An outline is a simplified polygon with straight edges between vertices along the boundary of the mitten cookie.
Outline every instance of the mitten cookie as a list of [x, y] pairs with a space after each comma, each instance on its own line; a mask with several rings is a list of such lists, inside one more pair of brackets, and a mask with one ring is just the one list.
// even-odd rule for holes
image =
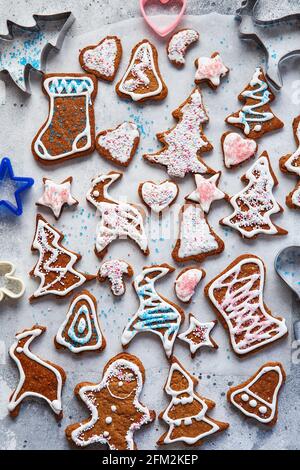
[[105, 338], [103, 336], [99, 322], [97, 312], [97, 302], [95, 297], [87, 290], [83, 290], [72, 299], [67, 314], [66, 318], [60, 327], [54, 340], [55, 345], [57, 349], [67, 348], [73, 353], [81, 353], [87, 351], [95, 351], [100, 352], [105, 348], [106, 344]]
[[122, 47], [120, 39], [116, 36], [107, 36], [96, 45], [92, 46], [88, 46], [81, 50], [79, 57], [79, 61], [82, 68], [87, 72], [93, 74], [98, 78], [109, 82], [113, 81], [117, 73], [122, 55]]
[[209, 347], [214, 349], [218, 349], [218, 345], [216, 343], [211, 337], [211, 332], [217, 323], [217, 321], [202, 323], [191, 313], [189, 316], [189, 325], [188, 329], [184, 332], [178, 335], [178, 339], [179, 339], [188, 343], [190, 349], [191, 357], [194, 358], [199, 348], [205, 347]]
[[19, 382], [17, 387], [12, 394], [9, 400], [8, 410], [13, 417], [17, 416], [24, 398], [31, 397], [36, 397], [41, 398], [46, 401], [56, 415], [57, 419], [61, 419], [63, 417], [61, 397], [62, 393], [62, 388], [66, 379], [65, 371], [59, 366], [49, 361], [45, 361], [30, 350], [30, 346], [34, 339], [42, 334], [46, 331], [46, 327], [38, 325], [34, 325], [33, 327], [16, 334], [16, 341], [10, 348], [9, 353], [11, 357], [17, 365], [19, 372]]
[[150, 100], [162, 100], [168, 95], [168, 89], [164, 82], [159, 69], [158, 60], [158, 54], [155, 46], [146, 39], [144, 39], [133, 48], [129, 65], [123, 77], [116, 86], [116, 93], [122, 98], [132, 99], [134, 102], [141, 103]]
[[94, 75], [74, 74], [45, 74], [43, 77], [43, 91], [49, 100], [49, 113], [46, 121], [36, 135], [32, 143], [32, 152], [37, 161], [44, 164], [53, 164], [77, 157], [84, 156], [92, 153], [95, 147], [95, 122], [93, 105], [97, 94], [97, 80]]
[[195, 83], [200, 84], [206, 81], [211, 88], [216, 89], [220, 84], [222, 79], [225, 75], [229, 73], [229, 69], [225, 66], [219, 53], [215, 52], [209, 57], [200, 57], [195, 61], [195, 65], [197, 69], [195, 75]]
[[143, 201], [153, 212], [158, 213], [163, 211], [174, 203], [177, 198], [179, 192], [179, 188], [177, 184], [169, 180], [166, 180], [158, 184], [152, 181], [147, 181], [139, 185], [138, 191], [140, 196]]
[[125, 292], [125, 285], [123, 277], [126, 275], [129, 277], [133, 277], [133, 270], [131, 266], [126, 262], [122, 260], [117, 259], [113, 259], [105, 262], [102, 264], [98, 272], [97, 277], [98, 281], [101, 282], [109, 281], [112, 293], [116, 296], [122, 296]]
[[255, 156], [258, 146], [255, 140], [241, 137], [238, 133], [232, 132], [227, 132], [222, 135], [221, 140], [224, 162], [225, 167], [229, 169], [237, 167], [246, 161]]
[[240, 101], [245, 102], [245, 104], [240, 111], [232, 114], [226, 118], [226, 122], [242, 129], [246, 136], [252, 139], [257, 139], [261, 137], [266, 133], [282, 128], [285, 124], [277, 118], [271, 110], [270, 103], [274, 101], [275, 97], [267, 83], [263, 70], [261, 68], [257, 68], [250, 82], [238, 97]]
[[295, 209], [300, 209], [300, 115], [294, 119], [293, 124], [293, 129], [295, 141], [296, 141], [297, 149], [293, 154], [289, 154], [280, 158], [280, 168], [282, 172], [287, 173], [294, 174], [298, 177], [298, 181], [293, 191], [289, 193], [286, 199], [286, 203], [288, 207]]
[[69, 207], [78, 205], [78, 201], [72, 196], [71, 191], [71, 186], [73, 179], [71, 176], [59, 184], [47, 178], [43, 178], [43, 194], [35, 205], [47, 207], [51, 209], [56, 219], [58, 220], [61, 214], [64, 207], [67, 206]]
[[171, 356], [175, 339], [178, 333], [180, 326], [184, 319], [184, 314], [182, 309], [178, 306], [162, 296], [156, 291], [155, 282], [170, 272], [174, 271], [174, 268], [166, 264], [144, 267], [141, 274], [136, 277], [134, 281], [134, 287], [139, 299], [140, 305], [137, 311], [129, 321], [122, 334], [121, 341], [125, 348], [129, 343], [138, 333], [151, 332], [159, 336], [163, 344], [167, 358]]
[[188, 303], [190, 302], [192, 298], [195, 293], [197, 287], [201, 280], [206, 276], [206, 272], [202, 269], [195, 266], [193, 267], [189, 267], [185, 268], [180, 272], [175, 281], [174, 287], [177, 298], [183, 302]]
[[199, 33], [192, 29], [181, 29], [173, 34], [169, 40], [167, 46], [167, 54], [169, 59], [171, 63], [177, 67], [181, 67], [185, 65], [185, 56], [188, 48], [199, 40]]
[[100, 383], [95, 384], [87, 382], [79, 383], [75, 389], [75, 393], [86, 405], [91, 413], [91, 417], [67, 427], [65, 432], [67, 439], [82, 447], [95, 443], [106, 444], [110, 450], [137, 450], [134, 440], [134, 432], [138, 430], [145, 424], [152, 422], [155, 418], [155, 412], [150, 410], [139, 401], [145, 379], [145, 370], [140, 360], [135, 356], [125, 353], [121, 353], [110, 360], [106, 365], [103, 372], [103, 377]]
[[138, 128], [136, 124], [131, 122], [124, 122], [115, 128], [103, 131], [98, 134], [96, 138], [96, 148], [99, 154], [108, 160], [118, 165], [126, 167], [128, 166], [136, 152], [140, 140], [140, 136]]
[[171, 401], [168, 407], [159, 416], [169, 427], [168, 431], [163, 434], [157, 442], [158, 445], [182, 442], [188, 445], [201, 445], [204, 438], [216, 433], [223, 431], [229, 427], [228, 423], [218, 421], [208, 416], [207, 412], [215, 407], [214, 402], [197, 394], [194, 390], [198, 383], [198, 379], [187, 372], [176, 358], [172, 357], [170, 370], [165, 387], [165, 392], [171, 396]]
[[275, 362], [267, 362], [253, 375], [246, 381], [236, 386], [230, 388], [227, 393], [228, 401], [234, 405], [241, 412], [248, 417], [253, 418], [262, 423], [271, 426], [276, 424], [278, 416], [278, 395], [286, 379], [286, 375], [281, 363]]
[[205, 286], [205, 293], [211, 302], [219, 317], [224, 327], [228, 331], [232, 348], [235, 353], [240, 356], [244, 356], [250, 353], [255, 352], [266, 346], [287, 335], [287, 329], [285, 319], [273, 316], [263, 300], [263, 294], [265, 279], [265, 267], [261, 259], [254, 255], [249, 254], [238, 257], [223, 271]]

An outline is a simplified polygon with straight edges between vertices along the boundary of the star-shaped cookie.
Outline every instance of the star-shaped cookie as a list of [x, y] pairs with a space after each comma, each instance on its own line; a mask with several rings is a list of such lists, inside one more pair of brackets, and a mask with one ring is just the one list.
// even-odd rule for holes
[[218, 350], [218, 346], [216, 343], [211, 337], [211, 330], [216, 326], [217, 320], [205, 323], [201, 323], [193, 314], [189, 314], [189, 325], [188, 329], [184, 332], [178, 335], [178, 338], [188, 343], [189, 345], [192, 358], [194, 357], [198, 349], [204, 346], [210, 347]]
[[191, 194], [186, 197], [186, 199], [199, 203], [202, 209], [205, 213], [209, 212], [212, 202], [228, 197], [224, 192], [220, 190], [217, 186], [221, 173], [219, 172], [209, 178], [204, 178], [202, 175], [198, 174], [195, 175], [195, 180], [196, 188]]
[[50, 179], [46, 178], [43, 178], [44, 193], [43, 194], [36, 204], [42, 206], [49, 207], [52, 211], [56, 219], [60, 219], [59, 218], [65, 205], [69, 206], [77, 205], [78, 201], [72, 196], [71, 191], [71, 185], [73, 178], [69, 177], [60, 184], [56, 183]]

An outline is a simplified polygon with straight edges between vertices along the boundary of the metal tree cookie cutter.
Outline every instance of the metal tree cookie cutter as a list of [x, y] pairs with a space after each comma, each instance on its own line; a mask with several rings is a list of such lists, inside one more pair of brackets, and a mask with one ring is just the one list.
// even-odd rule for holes
[[280, 18], [272, 20], [259, 20], [255, 15], [255, 8], [260, 0], [243, 0], [241, 6], [236, 13], [236, 18], [240, 23], [239, 30], [240, 38], [248, 40], [252, 40], [259, 44], [263, 49], [266, 55], [267, 64], [266, 69], [266, 74], [271, 83], [276, 89], [280, 89], [283, 85], [280, 67], [283, 62], [289, 58], [300, 54], [300, 12], [284, 16]]
[[[34, 184], [34, 180], [29, 177], [18, 177], [14, 175], [13, 169], [10, 160], [4, 157], [0, 163], [0, 206], [3, 206], [15, 215], [18, 216], [22, 215], [23, 211], [23, 208], [20, 194], [30, 188]], [[13, 192], [15, 200], [13, 204], [9, 199], [5, 191], [7, 180], [10, 185], [14, 185], [12, 193]]]
[[15, 267], [12, 262], [4, 261], [0, 261], [0, 303], [6, 296], [12, 299], [18, 299], [23, 295], [25, 291], [25, 287], [24, 282], [20, 278], [13, 276], [15, 272]]
[[8, 20], [7, 23], [9, 34], [5, 35], [0, 35], [0, 72], [6, 71], [14, 82], [22, 91], [30, 94], [30, 83], [29, 76], [32, 69], [42, 72], [45, 70], [47, 57], [51, 49], [58, 50], [61, 48], [65, 35], [75, 19], [71, 12], [66, 12], [50, 15], [33, 15], [35, 25], [27, 27]]
[[[274, 262], [275, 270], [280, 277], [297, 296], [300, 301], [300, 246], [291, 246], [285, 248], [278, 253], [276, 257]], [[300, 340], [300, 321], [296, 321], [294, 324], [294, 332], [296, 340]]]

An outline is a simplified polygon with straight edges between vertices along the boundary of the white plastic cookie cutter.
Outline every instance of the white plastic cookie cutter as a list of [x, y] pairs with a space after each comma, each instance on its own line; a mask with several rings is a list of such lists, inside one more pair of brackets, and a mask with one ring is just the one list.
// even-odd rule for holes
[[[300, 301], [300, 246], [290, 246], [281, 250], [277, 255], [274, 262], [275, 270], [280, 277], [297, 296]], [[296, 340], [300, 340], [300, 321], [296, 321], [294, 324], [294, 332]]]
[[24, 294], [25, 290], [25, 286], [24, 282], [20, 278], [13, 276], [15, 272], [15, 266], [11, 262], [7, 261], [0, 261], [0, 303], [6, 296], [12, 299], [18, 299]]

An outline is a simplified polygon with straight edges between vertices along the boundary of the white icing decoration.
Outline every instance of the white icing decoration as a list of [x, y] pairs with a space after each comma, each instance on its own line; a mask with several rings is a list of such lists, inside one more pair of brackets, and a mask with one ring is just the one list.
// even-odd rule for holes
[[249, 401], [249, 404], [251, 408], [256, 408], [257, 406], [257, 401], [254, 399], [253, 399]]
[[69, 206], [77, 205], [78, 201], [71, 196], [71, 181], [69, 180], [62, 183], [58, 184], [53, 181], [49, 179], [46, 179], [43, 184], [44, 184], [44, 192], [42, 196], [38, 201], [38, 204], [44, 206], [49, 207], [57, 219], [60, 216], [62, 209], [65, 204]]
[[[230, 399], [231, 403], [239, 409], [243, 413], [248, 416], [256, 419], [262, 423], [266, 424], [270, 422], [274, 419], [276, 413], [278, 393], [281, 386], [283, 382], [283, 377], [281, 369], [278, 365], [274, 366], [264, 366], [260, 371], [245, 387], [240, 388], [235, 391], [230, 395]], [[273, 394], [271, 403], [266, 401], [261, 397], [257, 395], [251, 391], [251, 387], [265, 374], [270, 371], [275, 371], [278, 375], [278, 382]], [[256, 401], [261, 402], [264, 406], [260, 407], [258, 411], [262, 414], [266, 414], [269, 409], [270, 415], [266, 417], [259, 416], [254, 412], [248, 411], [238, 404], [234, 399], [236, 395], [244, 391]], [[264, 407], [263, 411], [260, 410]]]
[[208, 213], [211, 205], [214, 201], [224, 199], [226, 194], [217, 187], [219, 177], [220, 179], [221, 172], [219, 172], [209, 178], [204, 178], [202, 175], [198, 174], [195, 175], [196, 190], [193, 191], [186, 199], [199, 203], [204, 212]]
[[104, 437], [109, 437], [109, 432], [108, 431], [104, 431], [103, 434]]
[[262, 414], [266, 414], [267, 412], [267, 407], [265, 406], [260, 406], [259, 408], [259, 412]]
[[112, 405], [111, 408], [112, 412], [116, 412], [117, 411], [117, 407], [114, 405]]
[[[215, 325], [215, 322], [202, 323], [196, 319], [192, 314], [189, 320], [189, 325], [188, 329], [184, 332], [178, 335], [178, 338], [188, 343], [192, 355], [194, 355], [198, 349], [204, 346], [215, 348], [215, 344], [211, 341], [210, 336], [211, 332]], [[196, 343], [193, 339], [187, 338], [192, 333], [200, 339]]]
[[97, 142], [100, 147], [102, 147], [110, 153], [112, 159], [118, 163], [125, 164], [131, 159], [133, 147], [136, 139], [139, 138], [139, 132], [138, 128], [136, 124], [131, 122], [125, 122], [120, 125], [114, 129], [108, 131], [104, 134], [100, 133], [97, 137]]
[[300, 207], [300, 188], [296, 188], [296, 190], [295, 188], [292, 194], [292, 202], [295, 206]]
[[[99, 324], [95, 305], [91, 297], [87, 294], [80, 294], [74, 298], [68, 310], [66, 318], [60, 327], [55, 338], [57, 343], [67, 348], [74, 353], [79, 353], [83, 351], [97, 350], [101, 348], [103, 344], [103, 338]], [[70, 318], [76, 309], [77, 311], [67, 332], [65, 330], [66, 326], [68, 323]], [[95, 344], [88, 344], [92, 337], [93, 330], [96, 338]], [[79, 308], [77, 309], [78, 302], [86, 302]], [[77, 329], [80, 334], [79, 336], [76, 332], [76, 325], [78, 325]], [[82, 335], [86, 329], [87, 330], [86, 334]], [[83, 327], [80, 332], [80, 325]], [[78, 318], [80, 318], [79, 323]]]
[[[280, 207], [274, 197], [272, 192], [274, 185], [274, 180], [272, 176], [269, 162], [266, 156], [262, 154], [246, 173], [246, 178], [248, 182], [247, 186], [235, 195], [231, 197], [230, 202], [234, 209], [232, 214], [222, 219], [222, 224], [226, 225], [239, 231], [243, 237], [251, 238], [261, 233], [271, 235], [277, 234], [278, 230], [271, 220], [271, 215], [280, 212]], [[245, 230], [250, 227], [252, 230]]]
[[[34, 143], [34, 150], [40, 159], [48, 161], [53, 161], [66, 158], [76, 153], [82, 153], [89, 150], [91, 147], [91, 127], [89, 113], [89, 107], [92, 106], [91, 96], [94, 90], [94, 85], [93, 80], [86, 76], [80, 77], [73, 76], [59, 77], [52, 76], [44, 80], [43, 85], [49, 97], [50, 101], [48, 118]], [[54, 117], [55, 103], [56, 98], [63, 98], [67, 99], [77, 96], [85, 96], [85, 111], [86, 121], [85, 128], [81, 133], [77, 135], [72, 144], [72, 150], [55, 155], [51, 155], [45, 146], [42, 141], [43, 136], [50, 127]], [[76, 145], [85, 138], [87, 142], [79, 147]], [[55, 135], [56, 140], [60, 138]]]
[[142, 197], [144, 201], [150, 208], [153, 212], [158, 213], [162, 212], [165, 209], [170, 206], [178, 194], [178, 186], [171, 181], [165, 181], [161, 183], [157, 184], [149, 181], [143, 183], [141, 189]]
[[99, 273], [102, 278], [107, 278], [111, 284], [111, 290], [115, 296], [120, 296], [124, 294], [125, 290], [125, 286], [123, 278], [123, 274], [128, 274], [130, 267], [128, 263], [122, 260], [114, 259], [115, 260], [110, 260], [103, 263], [100, 268]]
[[[235, 352], [240, 355], [246, 354], [269, 343], [273, 342], [286, 334], [287, 330], [285, 319], [278, 319], [272, 316], [266, 311], [263, 300], [263, 291], [265, 279], [264, 266], [262, 261], [258, 258], [254, 258], [249, 257], [241, 260], [234, 265], [230, 270], [226, 270], [224, 274], [220, 275], [210, 286], [208, 292], [209, 297], [214, 306], [220, 313], [226, 322], [230, 336], [231, 344]], [[242, 267], [249, 264], [255, 264], [257, 271], [241, 276]], [[214, 290], [226, 288], [226, 292], [221, 304], [214, 295]]]
[[205, 151], [205, 147], [209, 145], [208, 141], [204, 139], [204, 135], [202, 132], [202, 124], [208, 121], [208, 116], [204, 106], [202, 96], [199, 89], [195, 88], [186, 102], [180, 109], [182, 115], [177, 125], [172, 129], [163, 133], [163, 137], [166, 147], [157, 153], [144, 155], [144, 158], [151, 162], [163, 165], [167, 167], [167, 171], [170, 176], [179, 177], [183, 178], [187, 173], [198, 173], [202, 174], [207, 173], [207, 168], [205, 164], [199, 160], [199, 151]]
[[[119, 85], [119, 91], [131, 97], [133, 101], [138, 101], [145, 98], [158, 95], [161, 93], [163, 87], [162, 82], [156, 69], [156, 66], [153, 55], [153, 50], [154, 46], [147, 41], [139, 45], [135, 51], [129, 66]], [[153, 74], [157, 85], [155, 89], [151, 91], [139, 93], [139, 88], [149, 88], [150, 81], [147, 72]], [[128, 79], [129, 74], [131, 74], [133, 78]]]
[[[119, 179], [121, 175], [120, 173], [101, 174], [92, 180], [92, 186], [86, 197], [97, 209], [100, 215], [100, 222], [97, 227], [96, 242], [96, 250], [100, 253], [107, 248], [111, 242], [119, 238], [130, 238], [135, 241], [140, 248], [144, 253], [148, 251], [148, 244], [147, 237], [144, 226], [143, 216], [140, 210], [132, 204], [124, 202], [120, 202], [111, 198], [108, 193], [108, 189], [112, 183]], [[103, 192], [104, 200], [98, 201], [95, 199], [94, 188], [99, 182], [103, 187]]]
[[[244, 105], [240, 111], [238, 116], [230, 116], [227, 118], [227, 122], [232, 124], [241, 123], [244, 127], [244, 132], [247, 136], [251, 130], [251, 126], [253, 131], [258, 132], [262, 130], [262, 123], [270, 121], [274, 118], [274, 114], [271, 112], [259, 110], [258, 109], [270, 102], [270, 93], [268, 89], [268, 84], [259, 77], [262, 73], [261, 68], [257, 68], [250, 83], [252, 89], [243, 91], [241, 95], [247, 99], [251, 99], [255, 101], [255, 103], [250, 105]], [[254, 123], [260, 123], [255, 125]]]
[[186, 270], [179, 274], [179, 275], [175, 282], [175, 291], [177, 298], [183, 302], [189, 302], [195, 293], [197, 286], [201, 280], [204, 276], [204, 271], [201, 269], [195, 268], [191, 268]]
[[[12, 345], [9, 351], [11, 357], [17, 365], [19, 372], [19, 382], [17, 387], [9, 400], [8, 409], [11, 412], [22, 402], [24, 398], [31, 396], [32, 397], [38, 397], [44, 399], [49, 405], [55, 414], [59, 415], [62, 410], [61, 396], [63, 383], [61, 374], [55, 366], [50, 364], [34, 354], [30, 351], [29, 347], [34, 339], [42, 334], [43, 330], [39, 328], [33, 328], [32, 330], [17, 334], [16, 337], [17, 341]], [[28, 390], [24, 392], [18, 397], [19, 393], [21, 390], [26, 379], [21, 360], [15, 355], [15, 352], [24, 354], [30, 362], [35, 362], [45, 368], [55, 375], [57, 383], [56, 388], [56, 400], [51, 401], [48, 397], [37, 392]], [[23, 348], [18, 347], [19, 341], [29, 336], [29, 338], [24, 345]], [[41, 375], [40, 380], [44, 379]], [[38, 374], [38, 368], [35, 374]]]
[[82, 58], [84, 65], [91, 70], [93, 70], [106, 77], [110, 78], [114, 76], [115, 72], [115, 63], [118, 51], [116, 39], [114, 38], [104, 38], [104, 40], [99, 44], [96, 47], [92, 47], [88, 49], [83, 53]]
[[[122, 373], [122, 369], [128, 369], [132, 370], [134, 374], [134, 378], [137, 382], [137, 386], [133, 391], [134, 395], [133, 400], [133, 404], [138, 412], [142, 415], [138, 423], [136, 422], [132, 422], [125, 436], [127, 444], [127, 448], [130, 450], [135, 450], [133, 437], [134, 431], [138, 430], [144, 424], [151, 422], [151, 415], [147, 407], [143, 406], [139, 401], [139, 397], [143, 386], [143, 378], [140, 369], [135, 363], [125, 359], [118, 359], [110, 364], [99, 384], [83, 386], [79, 391], [79, 396], [88, 407], [92, 415], [90, 421], [84, 424], [82, 424], [71, 433], [72, 440], [78, 445], [83, 447], [98, 442], [102, 444], [107, 444], [111, 450], [117, 450], [111, 442], [111, 435], [109, 439], [105, 439], [110, 436], [105, 432], [99, 435], [95, 434], [88, 438], [86, 441], [81, 438], [81, 435], [93, 428], [99, 419], [99, 413], [96, 401], [93, 397], [95, 395], [99, 395], [102, 389], [107, 389], [112, 396], [108, 385], [110, 378], [117, 376]], [[117, 417], [114, 422], [115, 430], [118, 425]], [[116, 398], [122, 400], [121, 396]]]
[[[171, 356], [173, 345], [177, 335], [182, 320], [179, 310], [157, 293], [155, 286], [155, 282], [167, 274], [171, 270], [167, 267], [163, 266], [151, 266], [143, 269], [142, 273], [135, 278], [134, 283], [134, 287], [139, 298], [140, 304], [139, 308], [127, 325], [122, 334], [121, 341], [124, 347], [134, 338], [136, 334], [149, 331], [159, 336], [163, 344], [167, 357]], [[156, 276], [149, 277], [153, 272]]]
[[179, 31], [172, 36], [168, 44], [167, 49], [168, 57], [171, 62], [175, 62], [176, 64], [185, 65], [185, 56], [187, 48], [194, 42], [198, 41], [199, 37], [199, 33], [192, 29], [186, 29]]
[[212, 57], [201, 57], [197, 59], [197, 69], [195, 75], [195, 82], [208, 79], [212, 83], [214, 87], [220, 86], [220, 81], [221, 77], [223, 77], [227, 74], [229, 70], [224, 64], [219, 54], [217, 54]]
[[247, 402], [249, 401], [249, 395], [245, 393], [241, 396], [242, 401]]
[[112, 422], [112, 417], [109, 416], [105, 418], [106, 425], [107, 424], [111, 424]]

